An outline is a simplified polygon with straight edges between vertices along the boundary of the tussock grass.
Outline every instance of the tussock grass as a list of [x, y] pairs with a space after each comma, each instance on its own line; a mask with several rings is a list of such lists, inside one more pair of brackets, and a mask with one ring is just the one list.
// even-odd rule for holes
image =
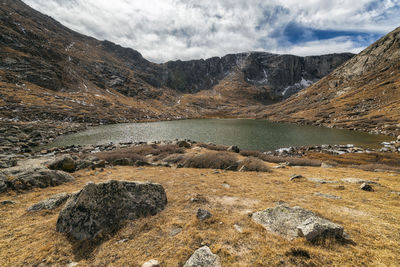
[[216, 169], [220, 169], [225, 170], [223, 169], [237, 170], [238, 167], [237, 158], [233, 153], [225, 152], [206, 152], [201, 154], [187, 155], [185, 159], [184, 159], [182, 163], [184, 167], [189, 168], [201, 168]]
[[198, 143], [197, 145], [200, 147], [205, 148], [209, 150], [220, 151], [227, 151], [229, 147], [229, 146], [215, 144], [205, 143]]
[[244, 171], [248, 171], [265, 172], [269, 172], [270, 170], [268, 166], [267, 166], [265, 162], [257, 158], [251, 157], [247, 157], [247, 158], [241, 161], [238, 168], [239, 170], [243, 168]]
[[239, 153], [243, 156], [248, 156], [255, 157], [267, 162], [276, 163], [283, 163], [287, 162], [292, 166], [312, 166], [316, 167], [321, 166], [322, 161], [317, 159], [302, 158], [290, 157], [284, 157], [265, 154], [261, 152], [252, 150], [244, 150]]

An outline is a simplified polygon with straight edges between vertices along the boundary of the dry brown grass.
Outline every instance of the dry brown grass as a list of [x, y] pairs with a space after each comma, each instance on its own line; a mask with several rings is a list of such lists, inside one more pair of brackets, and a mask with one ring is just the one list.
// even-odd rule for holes
[[247, 158], [241, 161], [239, 165], [238, 169], [242, 169], [242, 166], [245, 171], [268, 172], [269, 171], [270, 171], [268, 166], [267, 166], [265, 162], [257, 158], [253, 157], [247, 157]]
[[244, 150], [239, 153], [243, 156], [249, 157], [255, 157], [267, 162], [274, 163], [283, 163], [287, 162], [292, 166], [312, 166], [316, 167], [321, 166], [322, 161], [318, 159], [307, 158], [303, 157], [302, 158], [277, 156], [265, 154], [261, 152], [252, 150]]
[[206, 152], [199, 154], [190, 154], [186, 156], [182, 163], [185, 168], [199, 168], [218, 169], [222, 169], [222, 170], [230, 168], [232, 170], [236, 170], [238, 166], [237, 159], [236, 155], [232, 153], [228, 152]]
[[94, 156], [100, 159], [105, 160], [112, 163], [116, 160], [125, 158], [129, 159], [133, 162], [140, 161], [147, 161], [145, 156], [149, 155], [153, 155], [155, 160], [159, 160], [164, 158], [172, 154], [184, 153], [186, 150], [176, 145], [139, 145], [141, 146], [136, 146], [128, 148], [115, 150], [113, 151], [100, 152], [93, 154], [87, 154], [82, 157]]
[[[197, 248], [204, 244], [209, 245], [213, 252], [220, 256], [223, 266], [396, 266], [400, 260], [400, 215], [399, 196], [390, 191], [400, 191], [400, 175], [393, 173], [376, 173], [347, 168], [334, 168], [290, 167], [275, 170], [271, 173], [237, 172], [223, 171], [217, 174], [208, 169], [178, 169], [154, 167], [122, 167], [106, 168], [103, 172], [82, 170], [75, 173], [76, 182], [46, 189], [38, 189], [22, 194], [9, 193], [0, 195], [0, 202], [9, 199], [16, 201], [15, 205], [0, 206], [0, 266], [64, 266], [71, 262], [78, 262], [80, 266], [138, 266], [150, 259], [158, 259], [163, 266], [181, 266]], [[68, 238], [63, 234], [54, 231], [59, 210], [28, 213], [25, 208], [56, 193], [77, 191], [90, 181], [98, 183], [109, 179], [160, 182], [165, 188], [168, 198], [168, 204], [165, 210], [155, 216], [129, 221], [114, 235], [97, 244], [79, 243]], [[276, 201], [282, 201], [309, 209], [334, 222], [343, 225], [355, 244], [328, 243], [323, 246], [313, 245], [301, 239], [289, 241], [270, 233], [252, 221], [247, 215], [252, 212], [275, 206]], [[374, 186], [375, 192], [360, 191], [357, 185], [343, 184], [345, 190], [337, 190], [334, 184], [315, 184], [307, 181], [289, 182], [288, 178], [292, 173], [338, 181], [349, 176], [378, 181], [382, 186]], [[197, 208], [206, 208], [214, 215], [211, 219], [201, 222], [196, 219]], [[341, 196], [341, 201], [314, 196], [316, 192]], [[189, 200], [198, 194], [204, 196], [208, 202], [194, 203]], [[177, 227], [182, 228], [182, 232], [171, 238], [170, 231]], [[235, 223], [243, 229], [242, 234], [234, 229]], [[117, 243], [126, 238], [127, 242]], [[230, 188], [223, 187], [226, 182]]]

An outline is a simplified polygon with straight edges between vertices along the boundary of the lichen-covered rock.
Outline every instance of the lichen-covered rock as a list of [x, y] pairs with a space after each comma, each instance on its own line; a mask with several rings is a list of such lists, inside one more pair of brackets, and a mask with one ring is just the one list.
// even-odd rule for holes
[[207, 210], [202, 209], [198, 209], [196, 216], [200, 221], [202, 221], [212, 217], [212, 214]]
[[184, 265], [183, 267], [221, 267], [220, 259], [218, 255], [212, 253], [208, 246], [203, 246], [195, 251], [194, 253], [188, 260]]
[[252, 218], [255, 222], [260, 224], [269, 231], [280, 235], [286, 238], [291, 239], [304, 236], [308, 241], [312, 241], [318, 238], [324, 238], [328, 236], [343, 237], [343, 227], [320, 217], [310, 211], [297, 206], [291, 207], [284, 205], [279, 205], [274, 208], [270, 208], [263, 211], [256, 212], [252, 214]]
[[48, 168], [54, 170], [60, 170], [68, 172], [74, 172], [76, 168], [76, 163], [74, 159], [69, 155], [64, 155], [62, 156], [57, 158], [53, 161], [49, 163]]
[[74, 177], [67, 173], [62, 171], [50, 170], [46, 168], [38, 167], [18, 167], [4, 170], [0, 172], [0, 193], [9, 190], [28, 190], [34, 188], [45, 188], [51, 186], [55, 186], [60, 185], [64, 183], [74, 181]]
[[118, 229], [122, 221], [136, 219], [143, 216], [154, 215], [164, 209], [167, 203], [167, 198], [163, 187], [159, 184], [110, 180], [110, 181], [98, 184], [88, 183], [83, 189], [71, 196], [63, 209], [60, 213], [57, 221], [56, 230], [59, 232], [64, 232], [79, 240], [92, 239], [102, 233], [109, 233]]
[[56, 208], [60, 206], [67, 201], [71, 194], [65, 193], [61, 193], [50, 197], [35, 204], [28, 208], [27, 211], [31, 212], [34, 211], [47, 210], [51, 210]]

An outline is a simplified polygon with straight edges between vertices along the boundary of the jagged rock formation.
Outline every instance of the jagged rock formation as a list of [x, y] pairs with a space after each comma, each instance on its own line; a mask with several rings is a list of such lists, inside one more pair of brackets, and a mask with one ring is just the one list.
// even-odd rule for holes
[[268, 107], [267, 112], [262, 112], [263, 116], [273, 120], [315, 124], [320, 125], [362, 130], [378, 133], [391, 134], [397, 136], [400, 132], [400, 26], [373, 44], [315, 84], [293, 96], [284, 102]]
[[159, 119], [175, 117], [193, 117], [221, 112], [218, 108], [224, 105], [224, 112], [237, 109], [240, 102], [243, 106], [269, 104], [290, 95], [320, 79], [342, 63], [351, 58], [353, 54], [337, 54], [309, 57], [300, 57], [289, 55], [279, 55], [261, 52], [253, 52], [227, 55], [223, 57], [186, 61], [172, 61], [162, 64], [155, 64], [144, 59], [140, 53], [130, 48], [125, 48], [108, 41], [100, 41], [72, 31], [51, 18], [32, 9], [19, 0], [6, 0], [0, 7], [0, 27], [2, 34], [0, 38], [0, 49], [6, 53], [0, 53], [0, 85], [2, 92], [0, 96], [1, 114], [5, 117], [16, 117], [21, 120], [48, 119], [62, 120], [106, 122], [131, 121], [135, 119]]

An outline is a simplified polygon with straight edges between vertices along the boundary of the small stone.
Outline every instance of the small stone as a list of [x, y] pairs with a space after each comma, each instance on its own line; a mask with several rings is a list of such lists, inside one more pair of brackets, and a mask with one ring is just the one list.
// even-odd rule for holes
[[243, 230], [241, 226], [237, 224], [234, 224], [234, 227], [237, 232], [242, 233], [243, 233]]
[[157, 260], [153, 259], [148, 261], [144, 263], [143, 263], [142, 267], [160, 267], [160, 263]]
[[212, 215], [209, 211], [202, 209], [198, 209], [196, 217], [201, 221], [205, 220], [212, 217]]
[[180, 232], [181, 234], [182, 229], [181, 227], [177, 227], [173, 229], [170, 231], [170, 237], [173, 237], [179, 234]]
[[327, 164], [329, 163], [322, 162], [321, 164], [321, 168], [333, 168], [333, 165]]
[[303, 178], [303, 176], [298, 174], [294, 174], [290, 177], [289, 181], [292, 181], [297, 180]]
[[4, 200], [6, 201], [2, 201], [1, 200], [0, 205], [12, 205], [16, 204], [16, 202], [9, 200]]
[[129, 241], [129, 239], [124, 239], [117, 241], [117, 243], [124, 243]]
[[338, 183], [335, 181], [331, 181], [318, 178], [307, 178], [308, 181], [316, 183], [325, 184], [329, 184]]
[[240, 150], [238, 146], [231, 146], [226, 150], [230, 152], [239, 153], [240, 151]]
[[226, 183], [223, 183], [222, 186], [227, 189], [231, 188], [230, 187], [230, 185]]
[[329, 194], [319, 193], [314, 193], [315, 196], [317, 196], [326, 198], [338, 200], [342, 198], [341, 197]]
[[362, 183], [371, 184], [377, 184], [377, 183], [373, 181], [367, 180], [356, 178], [346, 178], [342, 179], [343, 182], [355, 184], [364, 184]]
[[193, 254], [184, 265], [183, 267], [221, 267], [220, 259], [218, 255], [212, 253], [209, 247], [207, 246], [203, 246], [195, 251]]
[[371, 192], [374, 191], [374, 190], [371, 185], [367, 184], [368, 183], [363, 183], [362, 185], [361, 183], [360, 189], [362, 190]]
[[201, 194], [197, 194], [189, 200], [194, 203], [199, 203], [203, 204], [208, 202], [206, 198], [202, 195]]

